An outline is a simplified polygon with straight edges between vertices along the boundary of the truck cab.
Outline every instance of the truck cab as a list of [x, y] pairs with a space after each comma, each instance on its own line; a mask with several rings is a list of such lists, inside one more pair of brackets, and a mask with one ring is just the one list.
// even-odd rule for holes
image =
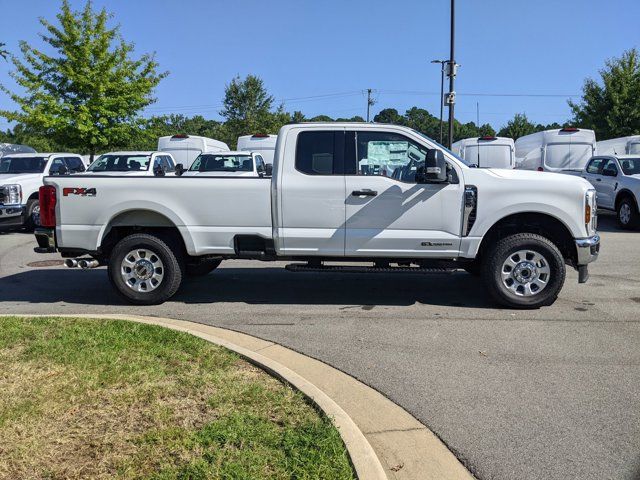
[[161, 176], [172, 173], [176, 170], [176, 165], [172, 155], [166, 152], [152, 151], [120, 151], [118, 152], [111, 152], [100, 155], [87, 169], [87, 174], [111, 176]]
[[171, 154], [176, 164], [181, 164], [185, 169], [189, 169], [194, 160], [203, 152], [218, 152], [229, 151], [228, 145], [221, 141], [211, 138], [193, 135], [181, 134], [161, 137], [158, 140], [158, 145], [157, 150]]
[[31, 230], [37, 225], [39, 216], [39, 187], [43, 185], [43, 178], [47, 176], [55, 176], [81, 173], [86, 171], [80, 155], [68, 153], [8, 153], [0, 158], [0, 228], [26, 227]]

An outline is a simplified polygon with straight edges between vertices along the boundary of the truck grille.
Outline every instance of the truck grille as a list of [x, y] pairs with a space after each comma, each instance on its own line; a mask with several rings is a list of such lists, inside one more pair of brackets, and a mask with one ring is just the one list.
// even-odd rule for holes
[[6, 191], [4, 187], [0, 187], [0, 205], [5, 203], [5, 199]]

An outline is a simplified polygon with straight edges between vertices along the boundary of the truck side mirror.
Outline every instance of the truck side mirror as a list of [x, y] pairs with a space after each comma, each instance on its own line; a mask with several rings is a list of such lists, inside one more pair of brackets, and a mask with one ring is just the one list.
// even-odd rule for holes
[[444, 183], [448, 181], [447, 166], [443, 151], [436, 149], [427, 150], [424, 167], [419, 167], [416, 173], [416, 178], [419, 183]]
[[153, 172], [155, 176], [165, 176], [165, 170], [163, 166], [159, 164], [155, 166]]
[[181, 176], [185, 171], [184, 165], [181, 163], [179, 163], [175, 165], [175, 175], [177, 176]]
[[272, 176], [273, 170], [273, 165], [271, 164], [266, 164], [265, 167], [265, 175], [268, 176]]

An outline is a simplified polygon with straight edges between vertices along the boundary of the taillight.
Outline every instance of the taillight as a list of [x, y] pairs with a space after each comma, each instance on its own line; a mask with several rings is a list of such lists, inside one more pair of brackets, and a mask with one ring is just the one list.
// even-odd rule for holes
[[54, 186], [46, 185], [39, 188], [40, 223], [41, 227], [55, 228], [56, 224], [56, 216], [55, 212], [56, 204], [56, 190]]

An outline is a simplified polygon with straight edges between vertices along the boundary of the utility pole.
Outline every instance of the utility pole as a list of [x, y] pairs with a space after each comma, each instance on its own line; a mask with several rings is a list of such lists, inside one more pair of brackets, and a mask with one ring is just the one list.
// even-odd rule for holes
[[479, 102], [477, 102], [477, 124], [476, 124], [479, 129], [480, 125], [480, 122], [479, 117], [480, 119], [479, 108]]
[[458, 66], [455, 62], [455, 0], [451, 0], [451, 16], [450, 39], [450, 58], [448, 64], [448, 69], [447, 74], [449, 78], [449, 89], [447, 101], [449, 108], [449, 128], [448, 145], [450, 149], [453, 143], [454, 127], [455, 90], [454, 85], [457, 68]]
[[439, 141], [441, 145], [443, 142], [443, 111], [445, 99], [444, 98], [444, 84], [445, 68], [445, 64], [449, 61], [445, 60], [432, 60], [431, 63], [435, 64], [437, 63], [441, 65], [441, 71], [440, 94], [440, 134]]
[[372, 89], [370, 88], [368, 89], [367, 90], [367, 122], [371, 121], [370, 120], [370, 107], [374, 105], [375, 104], [375, 100], [371, 98]]

